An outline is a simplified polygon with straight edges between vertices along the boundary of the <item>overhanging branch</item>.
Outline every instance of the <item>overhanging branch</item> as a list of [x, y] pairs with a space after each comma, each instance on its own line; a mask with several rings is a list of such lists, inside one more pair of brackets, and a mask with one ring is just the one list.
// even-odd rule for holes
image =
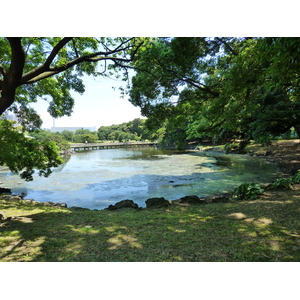
[[42, 65], [28, 72], [22, 76], [22, 84], [28, 83], [31, 82], [35, 82], [31, 80], [34, 79], [32, 78], [38, 77], [43, 73], [49, 71], [50, 65], [51, 64], [58, 53], [67, 43], [73, 39], [74, 38], [67, 37], [69, 38], [64, 38], [55, 46], [54, 47], [46, 60]]
[[70, 41], [73, 39], [71, 38], [64, 38], [55, 46], [43, 65], [42, 65], [27, 73], [23, 75], [21, 84], [26, 84], [36, 82], [54, 75], [60, 73], [77, 65], [83, 62], [98, 62], [102, 60], [108, 61], [109, 60], [113, 61], [114, 63], [119, 62], [131, 62], [138, 49], [142, 44], [142, 42], [138, 45], [133, 53], [130, 58], [115, 57], [111, 55], [128, 50], [133, 46], [128, 44], [133, 38], [128, 39], [120, 43], [115, 49], [107, 51], [100, 51], [89, 54], [83, 56], [79, 56], [76, 50], [76, 58], [59, 67], [50, 67], [51, 64], [60, 50]]

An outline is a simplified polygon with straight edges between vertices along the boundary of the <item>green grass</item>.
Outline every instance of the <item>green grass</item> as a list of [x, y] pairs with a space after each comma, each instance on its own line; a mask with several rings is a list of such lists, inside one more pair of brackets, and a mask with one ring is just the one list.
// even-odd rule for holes
[[[261, 199], [227, 203], [220, 203], [196, 206], [173, 206], [167, 209], [142, 209], [138, 210], [128, 209], [116, 211], [95, 211], [83, 210], [73, 211], [68, 209], [42, 206], [42, 204], [30, 204], [23, 201], [11, 201], [0, 195], [0, 212], [5, 218], [0, 224], [0, 261], [84, 261], [88, 262], [97, 261], [113, 262], [134, 261], [286, 261], [300, 261], [300, 191], [275, 191], [264, 195]], [[6, 219], [12, 217], [11, 221]]]

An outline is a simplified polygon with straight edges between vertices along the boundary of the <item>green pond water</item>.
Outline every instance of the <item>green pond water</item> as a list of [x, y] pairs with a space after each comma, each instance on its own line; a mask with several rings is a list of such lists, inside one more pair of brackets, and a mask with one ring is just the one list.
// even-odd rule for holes
[[1, 187], [11, 188], [14, 193], [25, 193], [24, 199], [34, 199], [41, 202], [48, 201], [63, 203], [67, 203], [68, 207], [77, 206], [93, 209], [103, 209], [119, 201], [126, 199], [131, 199], [141, 207], [145, 207], [145, 200], [152, 197], [164, 197], [169, 200], [174, 200], [187, 195], [210, 196], [218, 193], [229, 192], [241, 183], [250, 182], [270, 182], [280, 175], [278, 168], [273, 164], [269, 163], [262, 159], [251, 157], [247, 155], [227, 155], [215, 153], [195, 152], [177, 152], [157, 150], [150, 148], [136, 149], [117, 149], [97, 150], [72, 154], [66, 162], [54, 171], [52, 175], [47, 178], [36, 176], [32, 182], [25, 182], [18, 176], [4, 170], [0, 171], [0, 177]]

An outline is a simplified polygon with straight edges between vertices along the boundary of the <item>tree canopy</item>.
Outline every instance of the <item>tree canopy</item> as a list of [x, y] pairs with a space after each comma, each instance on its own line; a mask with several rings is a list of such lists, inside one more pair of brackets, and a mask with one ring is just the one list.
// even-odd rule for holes
[[45, 140], [41, 142], [33, 138], [28, 138], [20, 128], [15, 127], [13, 123], [8, 120], [2, 120], [0, 123], [0, 141], [1, 145], [0, 158], [0, 166], [5, 165], [14, 173], [20, 173], [20, 177], [26, 180], [32, 180], [35, 169], [38, 170], [39, 175], [47, 177], [51, 174], [53, 167], [59, 166], [63, 161], [58, 154], [59, 149], [53, 141]]
[[68, 37], [64, 38], [0, 38], [0, 115], [13, 105], [14, 109], [18, 111], [29, 103], [34, 102], [41, 98], [49, 102], [49, 112], [53, 117], [57, 117], [71, 114], [74, 101], [70, 94], [70, 89], [80, 93], [84, 93], [84, 84], [81, 78], [84, 74], [96, 76], [108, 76], [113, 69], [122, 70], [126, 71], [130, 63], [143, 43], [143, 39], [139, 38], [75, 38]]
[[134, 120], [120, 124], [108, 126], [101, 126], [97, 132], [99, 140], [117, 140], [121, 142], [133, 140], [137, 141], [144, 140], [149, 139], [147, 140], [152, 140], [156, 138], [156, 135], [150, 132], [146, 126], [146, 120], [138, 118], [134, 119]]
[[175, 133], [182, 131], [181, 136], [185, 135], [186, 139], [206, 136], [216, 139], [229, 139], [233, 138], [252, 139], [263, 141], [287, 132], [293, 127], [300, 137], [299, 66], [300, 68], [300, 38], [220, 38], [167, 38], [152, 40], [137, 56], [134, 61], [137, 72], [132, 79], [132, 85], [129, 93], [131, 102], [141, 107], [143, 114], [153, 120], [148, 122], [156, 126], [165, 122], [169, 132]]

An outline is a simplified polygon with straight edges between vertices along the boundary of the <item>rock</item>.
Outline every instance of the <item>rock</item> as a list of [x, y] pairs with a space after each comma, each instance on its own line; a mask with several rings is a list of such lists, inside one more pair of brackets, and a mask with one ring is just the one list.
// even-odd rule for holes
[[161, 208], [170, 206], [172, 204], [169, 201], [162, 197], [158, 198], [150, 198], [146, 200], [146, 207], [149, 208]]
[[67, 208], [67, 204], [65, 203], [53, 203], [53, 206], [58, 207]]
[[127, 200], [123, 200], [118, 202], [114, 205], [109, 205], [108, 210], [115, 210], [125, 208], [132, 208], [137, 209], [138, 207], [138, 205], [131, 200], [125, 199]]
[[11, 195], [10, 200], [14, 201], [18, 201], [23, 200], [19, 197], [21, 196], [12, 196]]
[[197, 197], [199, 196], [193, 195], [189, 195], [191, 196], [186, 196], [179, 199], [179, 203], [196, 204], [207, 204], [207, 203], [204, 199]]
[[229, 194], [225, 194], [223, 195], [219, 195], [210, 197], [211, 202], [214, 203], [226, 203], [230, 201], [230, 196]]
[[11, 189], [4, 188], [0, 188], [0, 194], [11, 194]]
[[46, 206], [52, 206], [55, 204], [53, 202], [47, 201], [43, 203], [45, 207]]
[[[30, 204], [34, 204], [37, 202], [35, 200], [31, 199], [26, 199], [24, 200], [23, 201]], [[48, 206], [50, 206], [49, 204]], [[46, 202], [45, 201], [45, 203], [46, 203]], [[44, 203], [44, 205], [45, 205], [45, 204]]]
[[23, 192], [21, 193], [20, 193], [19, 197], [23, 199], [26, 195], [27, 194]]

